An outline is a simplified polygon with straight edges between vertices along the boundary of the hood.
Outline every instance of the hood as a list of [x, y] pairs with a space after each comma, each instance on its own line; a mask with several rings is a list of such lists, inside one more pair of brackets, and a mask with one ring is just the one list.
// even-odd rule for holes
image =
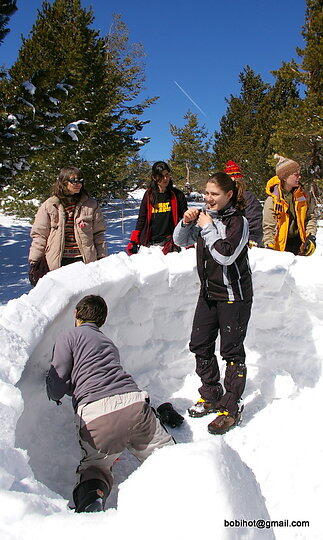
[[275, 188], [276, 185], [278, 191], [278, 188], [281, 188], [281, 182], [277, 175], [268, 180], [266, 186], [266, 194], [272, 196]]

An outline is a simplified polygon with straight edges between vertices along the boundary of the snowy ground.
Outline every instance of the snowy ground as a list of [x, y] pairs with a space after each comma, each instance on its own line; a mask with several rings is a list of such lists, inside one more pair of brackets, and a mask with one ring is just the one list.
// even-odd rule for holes
[[[253, 312], [246, 341], [248, 373], [243, 423], [224, 437], [209, 436], [206, 427], [213, 417], [189, 419], [185, 411], [197, 397], [198, 380], [194, 372], [194, 360], [186, 348], [198, 289], [194, 249], [164, 257], [157, 248], [145, 249], [130, 258], [118, 251], [126, 244], [138, 210], [138, 204], [115, 202], [105, 208], [111, 257], [87, 266], [80, 263], [51, 272], [28, 294], [14, 300], [9, 300], [29, 291], [25, 263], [29, 241], [27, 223], [0, 216], [1, 252], [1, 274], [6, 278], [0, 290], [2, 306], [0, 312], [0, 533], [3, 540], [38, 540], [76, 537], [81, 540], [94, 537], [177, 539], [193, 540], [197, 538], [232, 539], [284, 538], [318, 539], [323, 537], [323, 527], [320, 523], [321, 502], [323, 497], [322, 476], [323, 443], [319, 434], [319, 426], [323, 387], [321, 370], [323, 351], [323, 278], [322, 271], [323, 233], [322, 222], [318, 236], [318, 248], [312, 257], [304, 258], [253, 248], [250, 253], [255, 292]], [[60, 408], [47, 400], [44, 390], [44, 380], [54, 342], [64, 330], [72, 325], [73, 306], [88, 292], [105, 296], [110, 308], [109, 320], [103, 329], [119, 346], [123, 364], [134, 376], [139, 385], [150, 393], [154, 406], [169, 399], [186, 418], [183, 427], [171, 431], [180, 444], [156, 452], [139, 468], [135, 459], [126, 454], [114, 465], [115, 487], [104, 515], [76, 515], [65, 508], [73, 483], [73, 472], [79, 458], [69, 397]], [[225, 521], [243, 520], [261, 520], [257, 526], [227, 527]], [[309, 521], [310, 527], [291, 527], [293, 521]], [[269, 528], [271, 520], [277, 520], [280, 524]]]

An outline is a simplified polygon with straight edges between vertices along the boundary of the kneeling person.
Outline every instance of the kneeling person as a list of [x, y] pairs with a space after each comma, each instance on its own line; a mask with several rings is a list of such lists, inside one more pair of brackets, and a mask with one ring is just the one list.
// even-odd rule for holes
[[66, 394], [72, 396], [79, 436], [79, 443], [84, 454], [77, 469], [77, 483], [72, 494], [76, 512], [93, 512], [103, 510], [106, 499], [112, 489], [113, 479], [111, 469], [114, 462], [126, 448], [142, 462], [157, 448], [174, 444], [174, 440], [161, 425], [147, 401], [148, 395], [139, 389], [132, 377], [120, 366], [119, 351], [112, 341], [99, 330], [107, 318], [107, 305], [102, 297], [91, 295], [85, 297], [76, 305], [75, 316], [75, 328], [66, 333], [56, 342], [51, 365], [46, 381], [48, 398], [58, 402]]

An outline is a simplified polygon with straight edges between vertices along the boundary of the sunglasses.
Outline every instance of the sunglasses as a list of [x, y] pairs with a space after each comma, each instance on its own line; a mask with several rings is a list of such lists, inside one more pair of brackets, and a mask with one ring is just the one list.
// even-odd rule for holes
[[82, 179], [69, 179], [68, 182], [72, 184], [82, 184], [84, 183], [84, 179], [80, 178]]

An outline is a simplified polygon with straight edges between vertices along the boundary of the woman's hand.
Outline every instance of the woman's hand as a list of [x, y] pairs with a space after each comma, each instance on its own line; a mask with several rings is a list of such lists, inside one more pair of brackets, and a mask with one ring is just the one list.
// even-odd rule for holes
[[184, 224], [188, 224], [194, 221], [196, 221], [199, 215], [200, 211], [200, 209], [194, 208], [188, 208], [190, 209], [186, 210], [183, 216], [183, 220]]
[[202, 228], [206, 225], [210, 223], [213, 223], [213, 221], [210, 215], [203, 212], [202, 211], [199, 215], [197, 222], [197, 225]]

